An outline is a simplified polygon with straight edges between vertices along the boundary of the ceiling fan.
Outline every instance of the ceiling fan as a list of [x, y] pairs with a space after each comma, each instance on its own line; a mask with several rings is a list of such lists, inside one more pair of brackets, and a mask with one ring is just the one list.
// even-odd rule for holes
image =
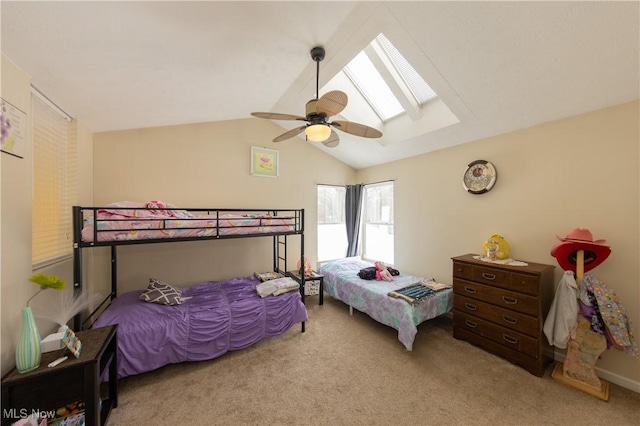
[[353, 135], [368, 138], [378, 138], [383, 135], [379, 130], [359, 123], [341, 120], [329, 121], [329, 117], [334, 116], [343, 111], [347, 104], [348, 100], [346, 93], [338, 90], [328, 92], [319, 98], [319, 63], [325, 58], [325, 49], [321, 47], [315, 47], [310, 51], [312, 59], [316, 62], [316, 97], [306, 103], [306, 116], [279, 113], [263, 112], [251, 112], [254, 117], [277, 120], [290, 120], [305, 121], [305, 125], [292, 129], [274, 138], [272, 142], [280, 142], [298, 135], [304, 131], [306, 136], [307, 140], [323, 143], [326, 147], [336, 147], [340, 142], [338, 134], [332, 129], [334, 128]]

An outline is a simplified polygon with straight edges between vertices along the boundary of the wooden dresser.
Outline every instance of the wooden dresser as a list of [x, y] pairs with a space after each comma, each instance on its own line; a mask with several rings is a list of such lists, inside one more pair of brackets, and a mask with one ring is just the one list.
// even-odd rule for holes
[[547, 364], [552, 361], [552, 349], [543, 333], [543, 324], [553, 297], [553, 276], [554, 266], [527, 262], [529, 266], [507, 266], [475, 260], [471, 253], [453, 258], [454, 321], [453, 334], [455, 338], [465, 340], [524, 368], [534, 375], [543, 377]]

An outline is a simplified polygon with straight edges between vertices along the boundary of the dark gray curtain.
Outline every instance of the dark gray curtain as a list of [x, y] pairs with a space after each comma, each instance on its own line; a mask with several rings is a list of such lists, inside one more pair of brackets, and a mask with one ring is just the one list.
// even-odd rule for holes
[[358, 184], [356, 185], [346, 185], [345, 208], [345, 219], [347, 235], [347, 240], [348, 244], [346, 256], [349, 257], [358, 255], [359, 243], [359, 233], [361, 218], [361, 208], [364, 184]]

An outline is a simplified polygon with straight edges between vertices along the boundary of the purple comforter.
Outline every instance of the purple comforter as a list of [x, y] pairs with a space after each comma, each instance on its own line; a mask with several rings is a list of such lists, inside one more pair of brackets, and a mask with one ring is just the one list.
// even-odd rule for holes
[[180, 305], [168, 306], [145, 302], [139, 299], [142, 290], [126, 293], [115, 299], [94, 324], [94, 328], [118, 323], [118, 377], [120, 378], [153, 370], [172, 363], [207, 360], [220, 356], [228, 351], [243, 349], [265, 338], [282, 334], [295, 324], [307, 320], [307, 312], [298, 291], [277, 296], [259, 297], [255, 289], [259, 282], [253, 275], [217, 282], [206, 282], [182, 289], [183, 297], [193, 297]]

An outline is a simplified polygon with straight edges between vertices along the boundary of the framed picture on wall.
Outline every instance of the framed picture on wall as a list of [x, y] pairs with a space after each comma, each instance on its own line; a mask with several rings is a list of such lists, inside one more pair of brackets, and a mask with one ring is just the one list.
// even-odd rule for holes
[[260, 147], [251, 147], [251, 175], [256, 176], [278, 178], [279, 166], [278, 151]]
[[24, 158], [26, 125], [26, 113], [16, 107], [3, 99], [0, 99], [1, 108], [0, 111], [0, 131], [1, 151], [19, 158]]

